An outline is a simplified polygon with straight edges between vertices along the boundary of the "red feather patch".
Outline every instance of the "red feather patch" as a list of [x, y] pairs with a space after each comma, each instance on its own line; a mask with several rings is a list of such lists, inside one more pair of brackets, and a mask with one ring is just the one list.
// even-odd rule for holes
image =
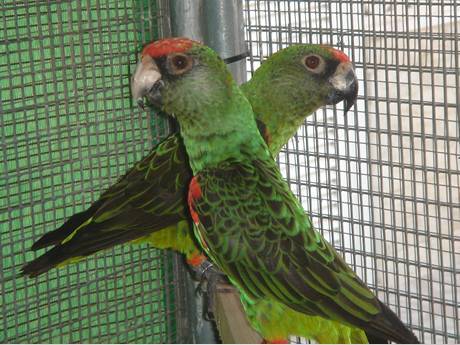
[[333, 57], [339, 61], [344, 62], [350, 62], [350, 58], [342, 51], [329, 46], [323, 46], [326, 48], [332, 53]]
[[350, 60], [348, 56], [343, 52], [339, 50], [333, 49], [333, 56], [338, 60], [342, 62], [349, 62]]
[[201, 198], [202, 194], [201, 189], [200, 187], [196, 176], [194, 176], [191, 181], [189, 185], [188, 202], [189, 207], [192, 218], [195, 224], [199, 224], [199, 217], [194, 207], [194, 202]]
[[153, 58], [157, 58], [159, 57], [168, 55], [172, 53], [177, 53], [184, 52], [191, 48], [195, 44], [200, 44], [199, 42], [191, 40], [187, 38], [176, 37], [174, 38], [168, 38], [159, 40], [149, 44], [145, 46], [142, 52], [142, 56], [147, 55]]
[[195, 267], [199, 266], [202, 263], [206, 260], [206, 257], [201, 253], [197, 254], [195, 254], [195, 255], [188, 259], [187, 258], [187, 263], [192, 266]]

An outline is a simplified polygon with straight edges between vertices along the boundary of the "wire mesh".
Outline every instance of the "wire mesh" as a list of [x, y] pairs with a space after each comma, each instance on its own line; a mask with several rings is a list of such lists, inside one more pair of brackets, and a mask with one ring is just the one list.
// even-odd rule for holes
[[129, 77], [136, 63], [140, 44], [161, 35], [161, 22], [164, 18], [163, 1], [82, 0], [77, 1], [3, 1], [1, 5], [0, 77], [1, 83], [0, 121], [2, 158], [0, 187], [1, 259], [0, 273], [1, 291], [0, 342], [116, 343], [139, 342], [181, 342], [181, 335], [176, 326], [180, 300], [177, 290], [181, 286], [176, 280], [181, 273], [172, 254], [135, 246], [120, 246], [73, 265], [53, 270], [37, 279], [27, 279], [19, 276], [20, 267], [38, 255], [27, 251], [32, 243], [43, 234], [59, 226], [71, 215], [85, 209], [134, 162], [142, 158], [152, 143], [167, 132], [167, 124], [155, 118], [150, 119], [133, 107], [130, 100]]
[[305, 124], [279, 155], [280, 166], [291, 187], [312, 217], [315, 225], [343, 254], [346, 260], [377, 294], [425, 342], [460, 342], [459, 320], [460, 270], [460, 145], [459, 141], [460, 61], [460, 3], [454, 0], [418, 1], [397, 0], [387, 1], [280, 1], [244, 0], [246, 38], [252, 51], [252, 56], [248, 62], [249, 77], [265, 57], [292, 43], [324, 43], [340, 47], [353, 59], [360, 82], [359, 100], [351, 113], [344, 117], [340, 109], [322, 109], [306, 120]]

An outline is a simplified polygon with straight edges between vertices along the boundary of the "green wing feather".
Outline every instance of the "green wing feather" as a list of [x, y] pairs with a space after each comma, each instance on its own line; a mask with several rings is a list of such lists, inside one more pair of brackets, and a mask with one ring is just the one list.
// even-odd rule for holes
[[[144, 237], [148, 240], [153, 240], [147, 236], [156, 231], [165, 230], [164, 234], [153, 237], [157, 247], [164, 248], [169, 246], [161, 241], [169, 241], [172, 246], [176, 243], [166, 231], [176, 234], [176, 225], [181, 221], [188, 220], [188, 211], [186, 205], [186, 200], [188, 185], [192, 175], [189, 166], [185, 149], [179, 134], [173, 134], [156, 146], [144, 159], [139, 162], [101, 196], [89, 209], [73, 216], [59, 228], [46, 234], [33, 245], [34, 250], [54, 245], [52, 249], [23, 267], [23, 273], [32, 276], [39, 275], [60, 264], [71, 262], [101, 250], [109, 248], [115, 245]], [[191, 241], [182, 241], [182, 244], [193, 245]]]
[[209, 255], [249, 299], [256, 300], [267, 298], [277, 301], [298, 312], [319, 316], [364, 329], [371, 334], [382, 336], [397, 342], [417, 342], [416, 338], [401, 322], [394, 313], [381, 303], [321, 235], [314, 229], [309, 219], [281, 176], [273, 160], [238, 161], [231, 159], [221, 163], [219, 167], [201, 171], [196, 177], [203, 195], [192, 203], [200, 219], [196, 231]]

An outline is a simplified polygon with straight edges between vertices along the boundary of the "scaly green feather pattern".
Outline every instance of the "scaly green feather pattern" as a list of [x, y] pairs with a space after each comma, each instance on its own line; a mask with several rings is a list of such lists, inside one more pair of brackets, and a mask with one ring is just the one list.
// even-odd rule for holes
[[[218, 167], [205, 169], [198, 173], [197, 178], [202, 191], [202, 197], [195, 204], [201, 223], [201, 235], [210, 250], [209, 254], [240, 287], [250, 298], [260, 298], [269, 297], [281, 301], [296, 310], [348, 322], [351, 314], [364, 321], [368, 321], [380, 311], [379, 305], [372, 293], [359, 280], [332, 248], [312, 226], [310, 220], [288, 188], [272, 159], [264, 159], [251, 160], [248, 156], [247, 160], [229, 159], [220, 163]], [[343, 308], [343, 312], [336, 310], [335, 303]], [[358, 292], [354, 285], [363, 286]], [[361, 302], [356, 303], [354, 296]]]
[[[400, 321], [397, 316], [379, 301], [336, 252], [313, 227], [308, 217], [282, 178], [274, 161], [254, 154], [249, 150], [245, 159], [228, 159], [213, 167], [204, 169], [197, 173], [196, 178], [201, 190], [201, 197], [194, 199], [193, 208], [198, 213], [199, 221], [195, 229], [208, 255], [241, 291], [244, 300], [250, 301], [253, 305], [249, 313], [260, 313], [264, 303], [270, 303], [278, 309], [295, 311], [308, 315], [319, 316], [350, 326], [350, 332], [357, 326], [376, 336], [389, 338], [395, 341], [417, 340]], [[270, 328], [265, 328], [264, 336], [270, 336]], [[254, 326], [260, 325], [260, 319]], [[337, 328], [329, 324], [332, 330]]]

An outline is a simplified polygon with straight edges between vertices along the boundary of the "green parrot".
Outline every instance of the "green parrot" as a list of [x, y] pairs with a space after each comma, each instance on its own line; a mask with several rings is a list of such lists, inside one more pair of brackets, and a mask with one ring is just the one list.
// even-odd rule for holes
[[[191, 235], [191, 223], [186, 201], [188, 185], [192, 176], [184, 146], [178, 133], [174, 133], [164, 140], [105, 192], [86, 210], [72, 216], [59, 228], [46, 234], [33, 244], [32, 249], [36, 250], [50, 246], [54, 247], [23, 267], [23, 273], [32, 277], [43, 273], [54, 267], [77, 261], [98, 251], [126, 242], [147, 242], [155, 248], [172, 249], [184, 254], [189, 264], [196, 267], [205, 260]], [[268, 58], [255, 73], [250, 81], [240, 87], [252, 103], [261, 132], [274, 156], [278, 154], [282, 146], [294, 135], [306, 116], [326, 104], [334, 104], [344, 100], [346, 111], [353, 105], [357, 91], [356, 77], [347, 56], [340, 51], [326, 46], [304, 44], [286, 48]], [[135, 92], [141, 90], [143, 81], [134, 80]], [[345, 82], [349, 88], [341, 88]], [[328, 70], [327, 74], [317, 73]], [[140, 70], [143, 74], [150, 71]]]
[[[418, 339], [408, 330], [397, 316], [375, 296], [313, 226], [310, 220], [284, 180], [265, 142], [259, 132], [251, 105], [234, 82], [225, 65], [211, 49], [199, 43], [185, 39], [168, 39], [151, 44], [144, 49], [141, 62], [135, 73], [133, 95], [136, 100], [148, 99], [155, 107], [177, 118], [193, 175], [189, 188], [188, 201], [190, 213], [194, 223], [194, 234], [206, 254], [227, 276], [240, 292], [251, 323], [268, 342], [284, 342], [289, 334], [299, 335], [305, 325], [299, 324], [303, 317], [313, 316], [363, 330], [374, 336], [402, 343], [418, 343]], [[329, 69], [316, 57], [302, 60], [305, 69], [312, 69], [319, 75], [328, 75], [333, 81], [338, 69]], [[341, 90], [347, 90], [354, 81], [336, 83]], [[347, 71], [352, 67], [342, 66]]]

